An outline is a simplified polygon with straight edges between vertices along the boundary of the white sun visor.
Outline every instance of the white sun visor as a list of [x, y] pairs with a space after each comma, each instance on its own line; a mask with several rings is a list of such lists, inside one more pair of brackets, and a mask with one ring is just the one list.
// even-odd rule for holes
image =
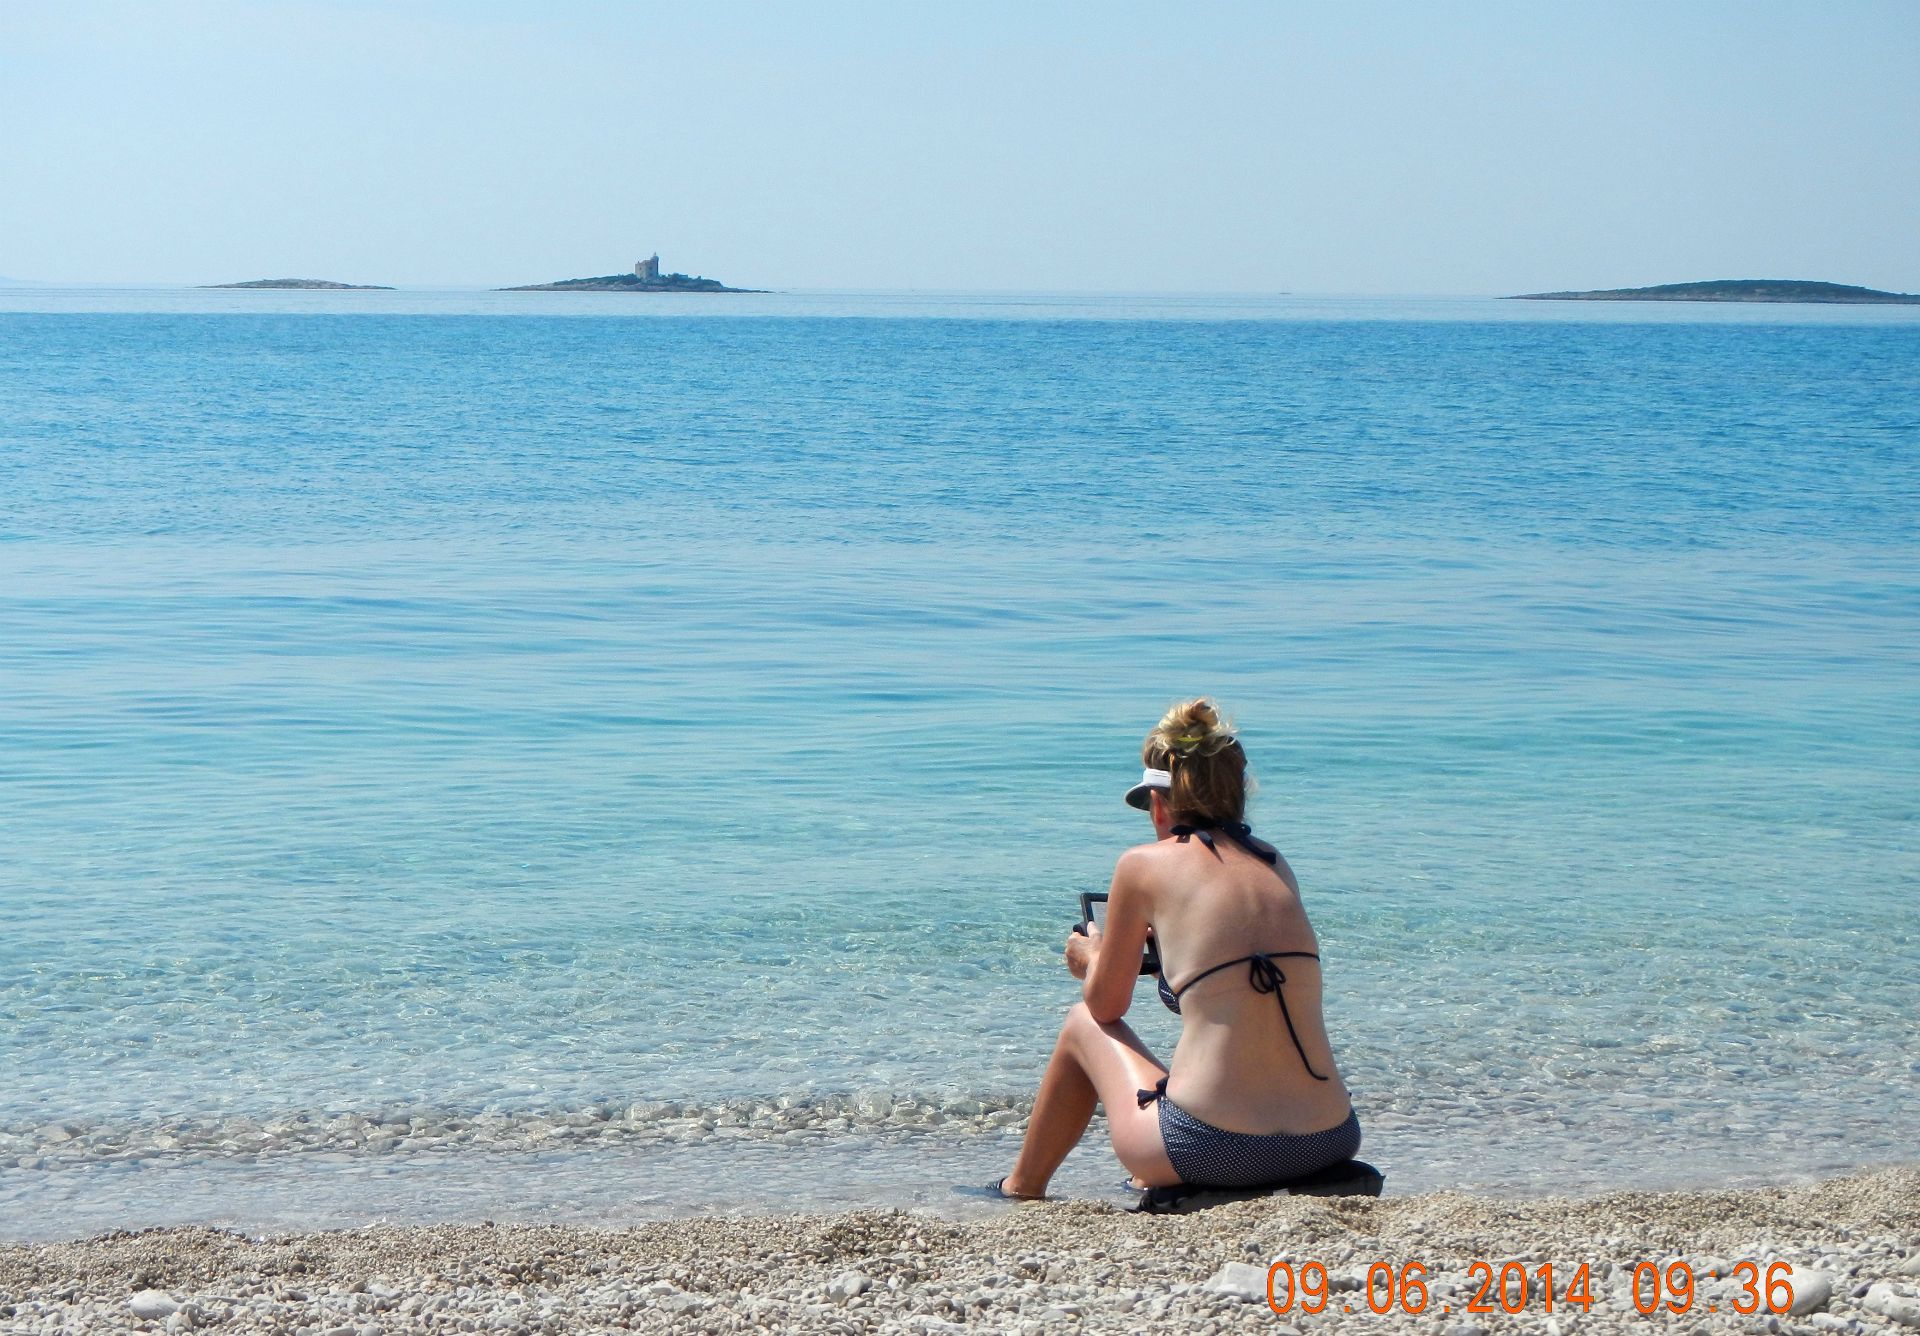
[[1140, 781], [1125, 793], [1125, 802], [1130, 806], [1143, 811], [1148, 810], [1150, 805], [1149, 795], [1151, 790], [1157, 789], [1165, 791], [1171, 788], [1171, 776], [1170, 771], [1145, 767]]

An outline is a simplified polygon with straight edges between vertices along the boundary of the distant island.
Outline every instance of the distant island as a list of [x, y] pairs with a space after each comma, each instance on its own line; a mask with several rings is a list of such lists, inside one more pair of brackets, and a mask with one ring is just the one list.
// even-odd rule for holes
[[1509, 299], [1528, 300], [1748, 302], [1886, 304], [1920, 304], [1920, 295], [1885, 292], [1862, 287], [1816, 281], [1748, 279], [1680, 283], [1638, 288], [1522, 294]]
[[728, 287], [716, 280], [679, 273], [661, 274], [658, 254], [636, 263], [631, 273], [568, 280], [498, 289], [502, 291], [602, 291], [712, 293], [746, 293], [763, 291]]
[[201, 285], [205, 289], [285, 289], [312, 290], [394, 290], [390, 285], [362, 285], [315, 279], [276, 278], [212, 285]]

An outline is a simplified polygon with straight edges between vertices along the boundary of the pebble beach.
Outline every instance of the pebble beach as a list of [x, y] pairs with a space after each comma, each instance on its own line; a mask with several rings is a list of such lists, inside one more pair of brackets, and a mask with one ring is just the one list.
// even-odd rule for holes
[[[1283, 1197], [1227, 1203], [1181, 1215], [1144, 1217], [1088, 1201], [1036, 1202], [970, 1221], [901, 1210], [674, 1220], [618, 1229], [490, 1223], [258, 1236], [201, 1227], [110, 1233], [79, 1241], [0, 1245], [0, 1329], [10, 1333], [201, 1330], [303, 1336], [385, 1336], [405, 1332], [764, 1332], [1132, 1331], [1433, 1332], [1442, 1336], [1659, 1330], [1871, 1333], [1920, 1329], [1920, 1167], [1901, 1166], [1804, 1185], [1723, 1191], [1619, 1192], [1584, 1198], [1500, 1199], [1455, 1193], [1337, 1199]], [[1318, 1290], [1317, 1262], [1327, 1275], [1323, 1311], [1276, 1313], [1267, 1302], [1268, 1267], [1284, 1260]], [[1535, 1279], [1484, 1314], [1467, 1311], [1479, 1288], [1474, 1262], [1519, 1263]], [[1638, 1313], [1632, 1291], [1636, 1268], [1651, 1262], [1667, 1277], [1679, 1261], [1698, 1279], [1688, 1292], [1663, 1287], [1653, 1316]], [[1793, 1289], [1784, 1312], [1739, 1313], [1744, 1262]], [[1592, 1306], [1548, 1305], [1538, 1268], [1553, 1265], [1556, 1291], [1585, 1262]], [[1385, 1313], [1366, 1304], [1367, 1269], [1378, 1262], [1426, 1287], [1419, 1313], [1408, 1290], [1375, 1288]]]

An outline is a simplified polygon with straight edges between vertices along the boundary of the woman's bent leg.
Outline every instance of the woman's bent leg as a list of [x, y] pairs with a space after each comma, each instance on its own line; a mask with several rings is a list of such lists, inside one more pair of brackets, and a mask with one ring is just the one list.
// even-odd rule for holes
[[1180, 1181], [1165, 1153], [1158, 1126], [1157, 1105], [1139, 1108], [1136, 1091], [1153, 1087], [1167, 1072], [1130, 1028], [1122, 1022], [1100, 1024], [1081, 1002], [1070, 1010], [1037, 1093], [1026, 1136], [1013, 1170], [1001, 1185], [1009, 1196], [1042, 1197], [1054, 1172], [1083, 1135], [1097, 1104], [1105, 1107], [1115, 1152], [1124, 1167], [1142, 1183], [1167, 1186]]

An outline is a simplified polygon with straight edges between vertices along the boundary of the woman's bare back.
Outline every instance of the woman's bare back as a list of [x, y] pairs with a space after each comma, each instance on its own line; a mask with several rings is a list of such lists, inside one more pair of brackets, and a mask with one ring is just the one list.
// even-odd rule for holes
[[[1183, 1031], [1170, 1063], [1167, 1095], [1196, 1117], [1225, 1130], [1257, 1134], [1317, 1132], [1341, 1124], [1352, 1105], [1336, 1065], [1324, 1026], [1318, 945], [1290, 868], [1279, 857], [1271, 867], [1230, 838], [1168, 840], [1133, 851], [1142, 859], [1151, 890], [1150, 920], [1160, 951], [1164, 979], [1178, 994]], [[1268, 957], [1272, 973], [1263, 981], [1255, 976], [1264, 969], [1246, 962], [1206, 972], [1257, 953]], [[1277, 981], [1278, 991], [1261, 991]]]

